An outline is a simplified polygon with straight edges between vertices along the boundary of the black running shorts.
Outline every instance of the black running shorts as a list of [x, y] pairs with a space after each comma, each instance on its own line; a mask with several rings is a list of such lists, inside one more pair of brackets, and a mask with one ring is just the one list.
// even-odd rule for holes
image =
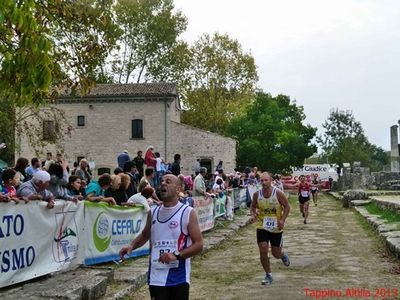
[[309, 195], [308, 197], [304, 197], [300, 195], [299, 194], [299, 198], [298, 199], [300, 204], [303, 204], [310, 200], [310, 199]]
[[155, 286], [151, 285], [149, 286], [150, 294], [151, 299], [160, 300], [180, 299], [184, 300], [188, 300], [189, 298], [189, 284], [187, 283], [183, 283], [175, 286]]
[[283, 241], [283, 232], [277, 233], [273, 233], [263, 229], [257, 229], [257, 243], [264, 242], [270, 242], [271, 246], [278, 247], [282, 247]]

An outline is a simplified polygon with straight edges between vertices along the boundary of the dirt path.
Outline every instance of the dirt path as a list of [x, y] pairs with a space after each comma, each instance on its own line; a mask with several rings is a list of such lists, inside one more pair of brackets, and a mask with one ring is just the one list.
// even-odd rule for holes
[[[309, 224], [303, 225], [295, 198], [291, 200], [292, 210], [287, 222], [284, 238], [284, 247], [291, 259], [291, 266], [287, 269], [280, 260], [271, 259], [274, 283], [268, 286], [262, 286], [261, 281], [264, 274], [260, 264], [258, 250], [255, 239], [255, 227], [251, 225], [241, 230], [235, 238], [225, 242], [219, 247], [193, 260], [192, 269], [191, 299], [317, 299], [317, 295], [322, 299], [400, 299], [400, 287], [399, 262], [387, 255], [383, 245], [357, 213], [352, 210], [342, 208], [339, 202], [324, 195], [318, 207], [311, 205]], [[132, 296], [132, 299], [149, 299], [146, 286]], [[321, 297], [323, 292], [327, 293], [326, 298]], [[395, 288], [399, 295], [394, 298]], [[348, 289], [355, 289], [352, 295]]]

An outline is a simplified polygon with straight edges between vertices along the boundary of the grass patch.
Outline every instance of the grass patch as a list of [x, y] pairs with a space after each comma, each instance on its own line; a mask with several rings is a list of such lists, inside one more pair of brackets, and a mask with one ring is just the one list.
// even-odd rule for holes
[[378, 215], [383, 219], [390, 223], [399, 222], [400, 222], [400, 214], [394, 211], [393, 211], [386, 209], [381, 208], [380, 206], [375, 203], [370, 203], [365, 206], [368, 212], [372, 214]]

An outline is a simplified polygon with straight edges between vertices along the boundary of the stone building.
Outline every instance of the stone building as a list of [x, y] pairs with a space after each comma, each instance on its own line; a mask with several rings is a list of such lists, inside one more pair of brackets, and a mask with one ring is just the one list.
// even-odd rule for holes
[[[88, 159], [96, 168], [100, 172], [117, 167], [117, 155], [126, 149], [133, 159], [137, 151], [142, 150], [144, 154], [149, 145], [154, 146], [155, 151], [160, 153], [165, 160], [172, 162], [174, 154], [178, 153], [182, 155], [181, 165], [183, 174], [194, 174], [194, 166], [196, 159], [200, 158], [202, 165], [213, 171], [220, 160], [224, 161], [224, 170], [228, 173], [232, 172], [236, 164], [236, 140], [225, 137], [180, 123], [181, 108], [176, 86], [169, 83], [145, 83], [141, 84], [99, 84], [84, 97], [63, 95], [58, 98], [55, 105], [65, 111], [67, 118], [74, 128], [71, 137], [66, 137], [63, 143], [65, 156], [70, 164], [84, 157]], [[26, 139], [21, 137], [21, 149], [18, 155], [29, 159], [34, 156], [33, 151], [29, 146]], [[44, 152], [48, 151], [57, 152], [54, 146], [49, 146]]]

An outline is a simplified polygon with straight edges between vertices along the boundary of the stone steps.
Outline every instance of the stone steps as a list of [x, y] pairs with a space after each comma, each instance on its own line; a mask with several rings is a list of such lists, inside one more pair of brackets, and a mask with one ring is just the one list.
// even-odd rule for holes
[[11, 299], [66, 299], [70, 300], [81, 299], [97, 299], [105, 294], [107, 287], [113, 280], [114, 274], [114, 270], [110, 268], [89, 268], [81, 267], [74, 270], [61, 273], [57, 273], [53, 276], [49, 275], [10, 288], [3, 289], [0, 293], [0, 297], [2, 300]]
[[377, 215], [370, 214], [367, 209], [361, 206], [355, 206], [354, 209], [365, 218], [370, 225], [376, 230], [381, 237], [385, 240], [386, 246], [393, 255], [400, 259], [400, 222], [389, 223], [384, 220]]

